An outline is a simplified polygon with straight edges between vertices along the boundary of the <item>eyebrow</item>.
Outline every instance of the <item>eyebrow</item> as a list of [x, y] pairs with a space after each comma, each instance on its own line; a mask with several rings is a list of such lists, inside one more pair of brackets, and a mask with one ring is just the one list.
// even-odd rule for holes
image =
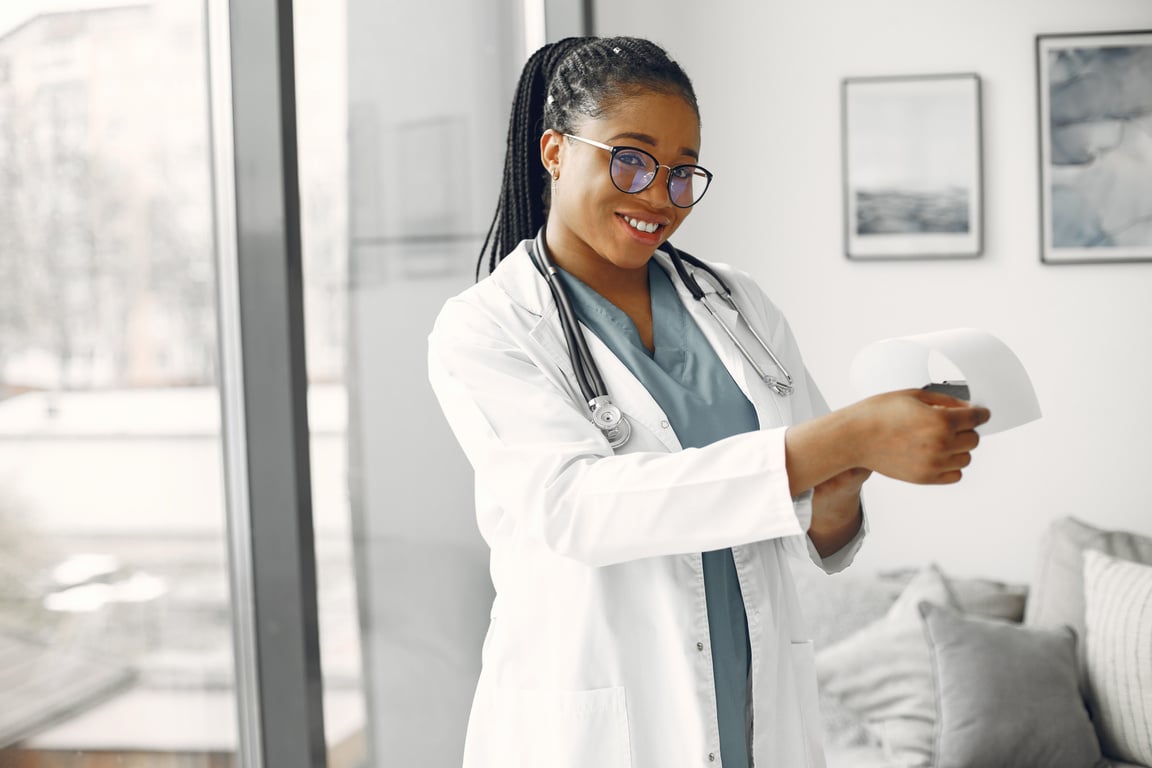
[[[624, 138], [628, 138], [643, 142], [653, 147], [657, 144], [655, 138], [647, 134], [636, 132], [622, 132], [608, 139], [609, 143]], [[680, 147], [680, 154], [691, 157], [698, 160], [699, 156], [697, 151], [688, 147]]]

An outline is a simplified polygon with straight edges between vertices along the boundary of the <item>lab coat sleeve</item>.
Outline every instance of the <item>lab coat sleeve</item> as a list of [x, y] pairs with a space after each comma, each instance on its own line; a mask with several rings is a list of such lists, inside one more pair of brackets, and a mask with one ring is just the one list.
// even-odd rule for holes
[[598, 567], [645, 557], [711, 550], [805, 533], [794, 509], [785, 466], [784, 428], [735, 435], [702, 448], [669, 453], [657, 451], [614, 454], [603, 436], [541, 361], [520, 327], [511, 330], [482, 306], [456, 298], [445, 305], [429, 339], [429, 379], [449, 423], [475, 471], [477, 482], [502, 510], [500, 521], [481, 521], [481, 531], [489, 540], [494, 527], [514, 526], [514, 538]]
[[811, 541], [806, 535], [804, 538], [810, 559], [819, 567], [827, 573], [832, 574], [842, 571], [851, 564], [860, 548], [867, 533], [868, 519], [862, 503], [864, 514], [861, 526], [854, 537], [836, 552], [822, 558]]

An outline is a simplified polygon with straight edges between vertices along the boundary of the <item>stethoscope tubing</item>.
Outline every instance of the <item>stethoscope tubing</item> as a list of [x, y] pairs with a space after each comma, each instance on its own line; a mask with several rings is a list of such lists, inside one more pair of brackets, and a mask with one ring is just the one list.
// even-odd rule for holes
[[593, 360], [585, 338], [579, 330], [578, 322], [566, 291], [560, 285], [556, 267], [552, 264], [546, 264], [546, 280], [561, 316], [561, 326], [564, 333], [577, 382], [586, 401], [590, 402], [597, 397], [606, 394], [606, 387]]
[[[773, 391], [782, 396], [791, 395], [793, 390], [792, 377], [782, 362], [745, 317], [733, 299], [730, 287], [709, 265], [687, 253], [682, 253], [669, 243], [664, 243], [674, 267], [683, 284], [695, 299], [701, 303], [760, 377]], [[567, 292], [559, 281], [558, 268], [545, 246], [542, 229], [528, 245], [529, 255], [536, 267], [543, 275], [556, 304], [577, 383], [598, 424], [595, 414], [597, 409], [607, 405], [615, 409], [602, 378], [581, 331]], [[685, 266], [685, 262], [706, 273], [714, 283], [725, 303], [734, 310], [781, 373], [781, 379], [767, 373], [708, 300], [705, 292]], [[613, 447], [619, 447], [627, 437], [629, 429], [625, 429], [625, 436], [613, 443]], [[621, 427], [627, 427], [625, 419], [620, 414]]]

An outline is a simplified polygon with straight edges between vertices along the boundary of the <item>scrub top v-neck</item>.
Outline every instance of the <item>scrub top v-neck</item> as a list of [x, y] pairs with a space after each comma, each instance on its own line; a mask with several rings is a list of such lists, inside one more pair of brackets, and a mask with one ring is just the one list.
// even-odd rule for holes
[[[603, 341], [647, 390], [665, 414], [683, 448], [702, 447], [722, 439], [760, 428], [756, 413], [686, 309], [667, 273], [652, 259], [647, 266], [652, 309], [654, 350], [647, 350], [633, 321], [625, 313], [574, 276], [560, 269], [559, 274], [570, 297], [578, 319]], [[703, 553], [703, 569], [720, 735], [722, 764], [727, 768], [747, 768], [749, 761], [746, 719], [750, 657], [746, 615], [731, 549]]]

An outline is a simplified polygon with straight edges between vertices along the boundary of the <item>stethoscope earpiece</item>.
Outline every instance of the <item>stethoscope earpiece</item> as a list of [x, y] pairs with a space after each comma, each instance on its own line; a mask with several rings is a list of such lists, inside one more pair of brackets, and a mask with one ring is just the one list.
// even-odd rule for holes
[[[706, 308], [762, 380], [777, 394], [784, 397], [793, 394], [793, 379], [783, 364], [746, 318], [732, 297], [730, 288], [710, 266], [686, 253], [682, 254], [669, 243], [665, 243], [677, 274], [694, 298]], [[619, 408], [612, 402], [580, 329], [568, 296], [557, 274], [557, 269], [544, 243], [542, 229], [528, 246], [530, 258], [546, 280], [557, 306], [562, 330], [564, 334], [577, 383], [589, 407], [593, 423], [601, 430], [613, 449], [620, 448], [632, 436], [630, 423]], [[772, 377], [757, 363], [743, 343], [721, 318], [706, 298], [706, 294], [684, 265], [685, 261], [706, 273], [715, 284], [722, 298], [735, 312], [780, 372], [783, 378]]]

